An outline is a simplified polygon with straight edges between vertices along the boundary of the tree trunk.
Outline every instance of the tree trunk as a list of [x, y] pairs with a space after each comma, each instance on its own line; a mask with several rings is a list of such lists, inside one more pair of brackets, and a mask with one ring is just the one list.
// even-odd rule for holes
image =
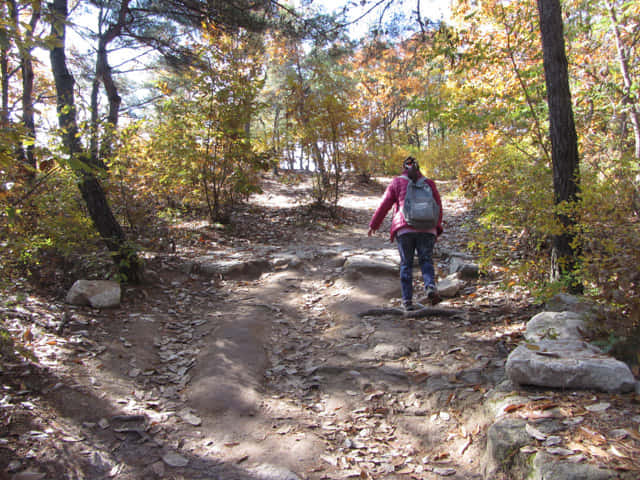
[[[552, 153], [554, 196], [556, 206], [562, 206], [561, 212], [571, 212], [576, 202], [579, 189], [579, 163], [577, 139], [572, 109], [568, 73], [568, 65], [565, 50], [560, 0], [538, 0], [546, 86], [549, 109], [550, 131]], [[551, 275], [552, 281], [568, 277], [570, 281], [570, 291], [576, 294], [583, 290], [573, 277], [578, 253], [573, 244], [574, 236], [572, 229], [575, 222], [570, 213], [558, 213], [559, 219], [563, 227], [563, 233], [554, 236], [553, 241]]]
[[633, 128], [634, 134], [634, 140], [635, 144], [634, 153], [636, 159], [640, 159], [640, 113], [637, 102], [634, 100], [632, 92], [633, 86], [633, 80], [630, 72], [628, 56], [628, 52], [623, 43], [618, 22], [616, 13], [610, 0], [604, 0], [612, 23], [612, 27], [616, 43], [619, 63], [624, 85], [623, 90], [623, 103], [629, 106], [629, 114]]
[[22, 106], [23, 106], [23, 122], [26, 130], [32, 141], [26, 148], [25, 155], [27, 163], [35, 173], [36, 163], [34, 143], [36, 135], [35, 124], [35, 112], [33, 98], [34, 73], [32, 55], [33, 45], [33, 36], [41, 14], [41, 3], [38, 1], [32, 3], [32, 14], [29, 28], [25, 33], [24, 44], [20, 50], [23, 81]]
[[[10, 48], [9, 41], [9, 35], [6, 27], [0, 24], [0, 87], [1, 91], [0, 120], [0, 128], [7, 128], [9, 124], [9, 52]], [[10, 13], [0, 6], [0, 14], [5, 15]]]
[[[82, 154], [80, 142], [77, 134], [76, 111], [74, 101], [74, 78], [67, 68], [64, 43], [65, 37], [65, 23], [67, 16], [67, 0], [54, 0], [52, 6], [54, 17], [52, 24], [52, 37], [57, 41], [55, 46], [50, 53], [51, 62], [57, 95], [57, 109], [60, 127], [63, 132], [63, 142], [71, 159], [71, 164], [74, 168], [79, 178], [79, 188], [86, 203], [90, 215], [95, 226], [109, 250], [114, 253], [114, 260], [125, 280], [135, 283], [141, 279], [142, 267], [134, 249], [127, 244], [123, 230], [115, 218], [107, 201], [105, 193], [94, 172], [96, 165], [89, 165], [88, 159]], [[79, 163], [80, 167], [74, 166]]]

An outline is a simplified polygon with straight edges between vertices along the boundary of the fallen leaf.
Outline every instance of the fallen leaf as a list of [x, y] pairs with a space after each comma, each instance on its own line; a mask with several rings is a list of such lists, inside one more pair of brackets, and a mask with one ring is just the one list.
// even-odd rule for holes
[[585, 427], [581, 426], [578, 430], [587, 436], [587, 438], [588, 438], [596, 444], [601, 445], [606, 443], [606, 438], [601, 434]]
[[522, 403], [520, 404], [515, 404], [509, 405], [504, 408], [504, 412], [506, 413], [510, 413], [514, 411], [518, 410], [526, 406], [526, 404]]
[[611, 445], [610, 449], [609, 447], [609, 452], [610, 452], [617, 457], [626, 459], [630, 457], [629, 456], [620, 451], [615, 445]]
[[600, 457], [609, 458], [610, 455], [604, 450], [603, 449], [596, 446], [591, 445], [587, 445], [587, 450], [591, 455]]
[[467, 439], [467, 440], [460, 448], [458, 452], [459, 455], [463, 455], [472, 443], [472, 438], [470, 435]]

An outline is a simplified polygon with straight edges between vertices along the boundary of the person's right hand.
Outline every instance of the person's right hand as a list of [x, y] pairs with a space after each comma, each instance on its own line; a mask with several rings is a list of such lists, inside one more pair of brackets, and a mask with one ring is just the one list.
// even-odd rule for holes
[[375, 230], [371, 228], [368, 231], [368, 235], [369, 237], [372, 236], [373, 233], [375, 233]]

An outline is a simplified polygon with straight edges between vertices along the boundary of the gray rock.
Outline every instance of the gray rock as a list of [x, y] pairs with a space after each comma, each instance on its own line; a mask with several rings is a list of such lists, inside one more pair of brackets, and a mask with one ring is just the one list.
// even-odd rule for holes
[[525, 339], [533, 342], [545, 339], [550, 340], [559, 340], [574, 339], [578, 340], [583, 338], [583, 333], [586, 329], [584, 317], [580, 314], [568, 311], [558, 312], [551, 312], [545, 311], [534, 316], [527, 324], [525, 335]]
[[525, 478], [524, 472], [527, 470], [526, 463], [526, 458], [523, 454], [519, 453], [520, 448], [526, 445], [530, 442], [530, 437], [526, 430], [526, 421], [521, 419], [510, 418], [506, 418], [494, 424], [488, 429], [487, 436], [487, 442], [483, 467], [483, 477], [486, 479], [492, 479], [499, 478], [500, 473], [508, 473], [509, 478]]
[[465, 282], [457, 276], [459, 274], [450, 275], [444, 279], [439, 281], [437, 286], [438, 292], [442, 297], [446, 297], [448, 298], [455, 297], [464, 286]]
[[502, 417], [509, 406], [523, 404], [529, 402], [529, 398], [515, 394], [512, 390], [513, 386], [511, 382], [507, 381], [504, 383], [508, 384], [509, 388], [505, 388], [503, 392], [496, 389], [492, 391], [488, 394], [483, 406], [490, 416], [496, 417]]
[[635, 388], [635, 379], [628, 366], [624, 363], [602, 354], [600, 350], [584, 342], [576, 340], [543, 340], [535, 344], [520, 345], [509, 355], [506, 366], [506, 373], [510, 380], [517, 384], [570, 389], [591, 389], [609, 392], [629, 392]]
[[545, 310], [556, 312], [571, 311], [577, 313], [591, 313], [596, 311], [596, 305], [584, 298], [564, 293], [560, 293], [548, 300], [545, 305]]
[[398, 276], [399, 272], [397, 264], [387, 260], [375, 259], [365, 255], [355, 255], [346, 259], [344, 266], [344, 272], [347, 277], [356, 277], [362, 274], [371, 275], [387, 275]]
[[302, 260], [296, 255], [292, 253], [285, 253], [287, 252], [275, 255], [273, 259], [273, 263], [274, 267], [278, 268], [282, 267], [297, 268], [303, 264]]
[[533, 480], [544, 480], [548, 479], [559, 480], [572, 480], [576, 479], [585, 480], [606, 480], [618, 478], [617, 474], [613, 471], [599, 468], [593, 465], [578, 463], [564, 462], [556, 460], [552, 456], [542, 452], [537, 452], [532, 465], [531, 475], [527, 477]]
[[258, 260], [250, 260], [232, 259], [224, 260], [207, 257], [201, 257], [196, 260], [196, 271], [203, 274], [213, 276], [219, 276], [230, 279], [255, 279], [260, 277], [264, 273], [271, 270], [271, 263], [267, 260], [260, 259]]
[[114, 281], [77, 280], [73, 285], [67, 294], [66, 299], [67, 303], [75, 305], [89, 305], [95, 308], [108, 308], [120, 306], [121, 296], [121, 288], [119, 283]]
[[378, 360], [391, 359], [397, 359], [410, 354], [411, 352], [407, 346], [394, 344], [383, 343], [376, 345], [373, 349], [372, 354], [374, 359]]
[[460, 278], [467, 279], [475, 279], [479, 277], [479, 267], [476, 263], [471, 263], [465, 258], [458, 256], [452, 256], [450, 261], [449, 268], [449, 274], [454, 274], [459, 273]]
[[189, 464], [189, 460], [181, 455], [177, 453], [173, 452], [168, 452], [161, 457], [164, 463], [172, 467], [184, 467]]

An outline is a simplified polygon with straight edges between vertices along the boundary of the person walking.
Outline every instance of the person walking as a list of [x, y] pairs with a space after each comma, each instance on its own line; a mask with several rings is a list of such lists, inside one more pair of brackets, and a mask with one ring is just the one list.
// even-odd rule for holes
[[[390, 242], [396, 241], [400, 255], [400, 278], [403, 307], [408, 311], [424, 308], [421, 303], [413, 303], [413, 271], [414, 253], [417, 252], [418, 260], [424, 283], [425, 292], [421, 302], [428, 302], [434, 305], [441, 301], [436, 285], [435, 272], [433, 261], [433, 251], [437, 238], [443, 233], [442, 220], [442, 202], [434, 181], [423, 176], [415, 159], [410, 156], [403, 161], [403, 173], [393, 179], [386, 189], [385, 193], [369, 224], [368, 237], [379, 229], [390, 209], [394, 207], [390, 233]], [[439, 207], [439, 216], [435, 227], [424, 229], [415, 228], [409, 225], [402, 212], [409, 182], [418, 182], [421, 178], [430, 187], [435, 201]]]

